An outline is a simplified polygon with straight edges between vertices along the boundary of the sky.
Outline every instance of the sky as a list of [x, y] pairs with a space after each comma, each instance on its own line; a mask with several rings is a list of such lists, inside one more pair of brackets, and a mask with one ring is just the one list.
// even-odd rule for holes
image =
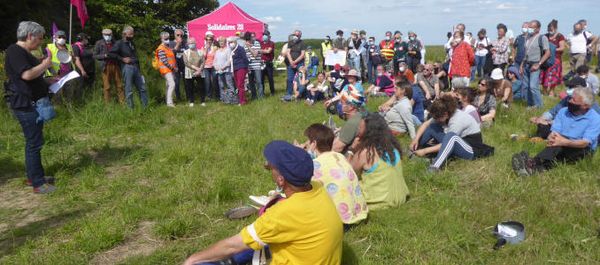
[[[452, 26], [460, 22], [466, 24], [466, 31], [475, 34], [483, 27], [488, 31], [488, 37], [496, 37], [496, 25], [501, 22], [505, 24], [518, 35], [523, 21], [537, 19], [541, 21], [543, 33], [551, 19], [558, 19], [559, 33], [568, 34], [572, 29], [572, 25], [580, 19], [588, 19], [588, 29], [595, 33], [600, 33], [600, 0], [565, 1], [561, 0], [512, 0], [508, 1], [494, 0], [330, 0], [304, 0], [300, 1], [284, 0], [231, 0], [237, 5], [256, 18], [268, 24], [274, 41], [283, 41], [289, 33], [296, 29], [302, 30], [304, 39], [323, 38], [327, 35], [334, 37], [336, 31], [340, 29], [344, 31], [344, 36], [348, 38], [351, 29], [366, 30], [368, 36], [374, 36], [378, 42], [383, 38], [386, 31], [400, 30], [406, 39], [407, 31], [415, 31], [427, 46], [446, 43], [446, 33], [452, 30]], [[222, 6], [229, 1], [218, 0]]]

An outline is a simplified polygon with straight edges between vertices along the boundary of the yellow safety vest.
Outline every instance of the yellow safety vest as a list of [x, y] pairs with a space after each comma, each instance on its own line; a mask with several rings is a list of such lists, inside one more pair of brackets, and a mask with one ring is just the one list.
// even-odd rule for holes
[[[49, 71], [46, 72], [46, 76], [52, 76], [58, 74], [58, 73], [60, 69], [60, 64], [61, 64], [57, 57], [58, 47], [53, 43], [47, 45], [47, 48], [50, 53], [49, 56], [52, 56], [52, 68], [54, 73], [53, 73]], [[65, 44], [66, 47], [68, 51], [72, 57], [74, 56], [72, 48], [73, 47], [69, 44]], [[76, 69], [73, 61], [74, 59], [73, 57], [70, 63], [73, 70]]]

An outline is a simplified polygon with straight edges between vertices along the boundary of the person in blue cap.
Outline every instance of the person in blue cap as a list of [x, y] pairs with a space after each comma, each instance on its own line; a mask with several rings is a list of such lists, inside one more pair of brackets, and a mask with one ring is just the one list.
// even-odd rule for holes
[[284, 141], [272, 141], [265, 148], [263, 153], [267, 161], [265, 168], [271, 172], [272, 178], [278, 188], [286, 194], [286, 199], [277, 203], [271, 207], [253, 223], [242, 229], [241, 232], [229, 238], [222, 240], [206, 249], [192, 255], [185, 261], [185, 265], [199, 264], [226, 259], [239, 252], [251, 249], [258, 250], [268, 245], [272, 255], [271, 264], [301, 264], [311, 265], [315, 264], [332, 265], [341, 264], [343, 225], [336, 209], [327, 192], [319, 182], [311, 182], [314, 170], [313, 162], [310, 155], [304, 150]]

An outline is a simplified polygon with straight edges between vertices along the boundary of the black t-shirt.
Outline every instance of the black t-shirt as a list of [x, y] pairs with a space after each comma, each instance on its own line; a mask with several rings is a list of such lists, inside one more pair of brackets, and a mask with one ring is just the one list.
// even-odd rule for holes
[[95, 73], [95, 62], [91, 48], [83, 46], [83, 51], [80, 50], [80, 46], [76, 45], [73, 45], [73, 52], [75, 57], [79, 57], [81, 61], [82, 65], [84, 69], [88, 75], [91, 75]]
[[43, 78], [42, 75], [32, 80], [27, 81], [22, 79], [21, 78], [22, 73], [40, 64], [40, 61], [36, 58], [28, 51], [16, 44], [12, 44], [5, 50], [5, 70], [10, 84], [7, 89], [6, 96], [9, 103], [13, 109], [24, 109], [31, 108], [32, 102], [48, 95], [48, 85]]
[[290, 50], [290, 54], [292, 59], [295, 60], [299, 57], [300, 57], [301, 53], [306, 50], [306, 46], [303, 41], [304, 40], [299, 40], [295, 43], [291, 45], [289, 43], [288, 45]]

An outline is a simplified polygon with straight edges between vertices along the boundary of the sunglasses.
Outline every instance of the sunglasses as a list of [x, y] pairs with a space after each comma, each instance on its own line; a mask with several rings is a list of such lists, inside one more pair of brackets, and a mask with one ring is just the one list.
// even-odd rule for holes
[[487, 84], [485, 83], [479, 83], [480, 86], [487, 86]]

